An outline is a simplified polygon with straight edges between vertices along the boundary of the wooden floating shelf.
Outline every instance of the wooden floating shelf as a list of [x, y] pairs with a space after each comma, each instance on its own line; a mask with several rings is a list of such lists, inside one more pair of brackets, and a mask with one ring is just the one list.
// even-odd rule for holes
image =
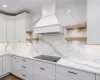
[[87, 24], [78, 24], [78, 25], [66, 26], [65, 28], [68, 30], [72, 30], [79, 29], [83, 29], [87, 28]]
[[28, 41], [39, 40], [39, 38], [27, 38], [26, 40]]
[[87, 37], [68, 37], [66, 38], [64, 39], [66, 40], [87, 40]]
[[26, 30], [26, 33], [32, 33], [34, 31], [32, 30]]

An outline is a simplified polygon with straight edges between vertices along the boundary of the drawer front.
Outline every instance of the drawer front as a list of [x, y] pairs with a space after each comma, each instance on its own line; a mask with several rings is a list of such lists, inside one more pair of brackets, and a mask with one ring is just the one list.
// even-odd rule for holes
[[46, 76], [46, 75], [34, 72], [32, 73], [34, 74], [30, 74], [26, 73], [27, 76], [26, 76], [25, 80], [56, 80], [51, 78], [51, 77]]
[[27, 68], [26, 65], [22, 60], [22, 58], [18, 57], [13, 57], [13, 58], [12, 71], [15, 72], [19, 71], [21, 74], [21, 72], [25, 72]]
[[[63, 78], [64, 75], [66, 75], [65, 77], [67, 78], [66, 76], [70, 77], [72, 77], [70, 78], [74, 80], [76, 78], [78, 80], [95, 80], [95, 74], [90, 73], [78, 70], [68, 68], [57, 66], [56, 67], [56, 74], [61, 74]], [[58, 77], [61, 75], [56, 75]], [[58, 80], [59, 80], [59, 79], [58, 78]]]
[[21, 72], [25, 72], [26, 70], [26, 66], [23, 66], [22, 63], [18, 62], [19, 63], [13, 63], [13, 69], [11, 70], [16, 71], [17, 71], [17, 70]]
[[13, 56], [13, 60], [16, 60], [18, 62], [26, 62], [28, 60], [26, 59], [21, 57]]
[[19, 71], [21, 70], [15, 69], [17, 70], [13, 70], [13, 74], [21, 78], [25, 79], [24, 72]]
[[19, 62], [21, 61], [21, 58], [16, 56], [13, 56], [13, 60], [15, 60]]
[[33, 63], [33, 72], [39, 73], [49, 77], [53, 79], [55, 79], [55, 65], [50, 64], [42, 62], [37, 61], [33, 61], [32, 65]]

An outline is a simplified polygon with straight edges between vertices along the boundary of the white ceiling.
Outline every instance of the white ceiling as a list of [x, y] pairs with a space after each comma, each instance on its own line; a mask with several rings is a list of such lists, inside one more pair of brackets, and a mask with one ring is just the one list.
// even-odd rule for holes
[[[39, 9], [41, 9], [41, 5], [49, 1], [52, 1], [50, 0], [0, 0], [0, 11], [3, 12], [12, 14], [16, 14], [23, 11], [28, 11], [26, 12], [32, 13], [38, 10]], [[72, 0], [56, 0], [58, 5], [62, 6], [60, 5], [68, 1], [74, 1]], [[5, 8], [1, 6], [4, 5], [5, 4], [9, 7]]]

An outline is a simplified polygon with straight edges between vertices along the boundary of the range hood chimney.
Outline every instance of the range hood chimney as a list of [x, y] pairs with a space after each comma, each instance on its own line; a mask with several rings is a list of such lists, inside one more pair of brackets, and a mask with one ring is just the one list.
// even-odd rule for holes
[[42, 6], [42, 17], [41, 18], [34, 29], [34, 33], [48, 33], [59, 32], [63, 32], [63, 28], [59, 23], [55, 13], [55, 1], [54, 1], [47, 3]]

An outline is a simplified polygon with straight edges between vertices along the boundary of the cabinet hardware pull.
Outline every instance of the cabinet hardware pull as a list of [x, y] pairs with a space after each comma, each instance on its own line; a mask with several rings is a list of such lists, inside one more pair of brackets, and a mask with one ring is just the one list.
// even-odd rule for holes
[[22, 76], [26, 77], [26, 75], [22, 74]]
[[77, 73], [70, 71], [67, 72], [75, 75], [77, 75]]
[[21, 60], [25, 61], [27, 60], [23, 59]]
[[27, 67], [23, 66], [21, 67], [25, 68]]
[[46, 70], [44, 68], [40, 68], [42, 70]]

